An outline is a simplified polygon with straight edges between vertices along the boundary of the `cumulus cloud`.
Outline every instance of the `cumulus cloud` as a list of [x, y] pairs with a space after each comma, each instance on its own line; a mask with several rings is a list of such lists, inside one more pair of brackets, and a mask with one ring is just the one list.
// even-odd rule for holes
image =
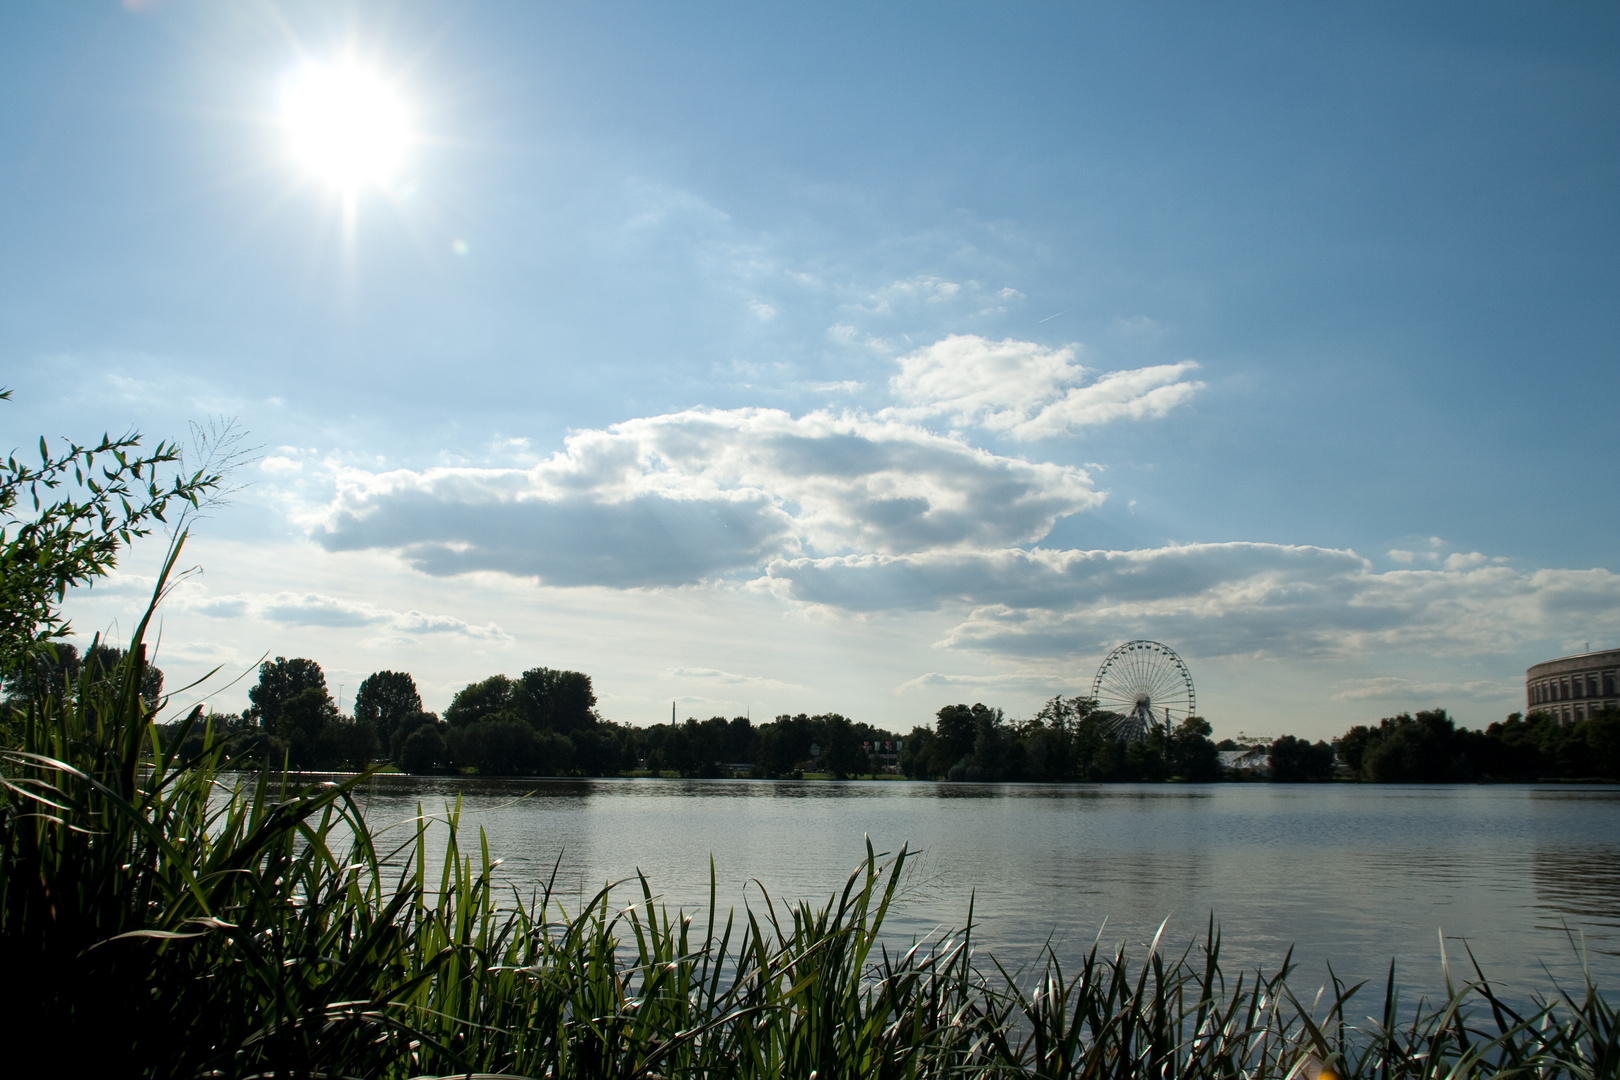
[[1620, 632], [1620, 576], [1607, 570], [1523, 572], [1499, 565], [1378, 572], [1349, 550], [1257, 543], [1222, 543], [1123, 551], [1007, 550], [778, 559], [768, 569], [770, 587], [784, 598], [850, 611], [963, 608], [968, 612], [940, 644], [1015, 656], [1052, 656], [1089, 651], [1125, 637], [1156, 636], [1198, 655], [1248, 654], [1292, 657], [1414, 647], [1455, 655], [1510, 651], [1524, 642], [1566, 633], [1573, 623], [1597, 632]]
[[993, 341], [974, 335], [952, 335], [900, 358], [900, 371], [891, 380], [891, 390], [917, 414], [948, 416], [959, 425], [980, 427], [1022, 440], [1048, 437], [1115, 420], [1158, 418], [1188, 400], [1204, 386], [1184, 378], [1198, 366], [1193, 361], [1106, 373], [1095, 376], [1076, 361], [1075, 346], [1053, 349], [1031, 342], [1008, 339]]
[[274, 475], [292, 473], [296, 473], [302, 469], [302, 463], [279, 453], [265, 458], [258, 463], [261, 471]]
[[1082, 469], [997, 455], [897, 418], [820, 411], [797, 417], [771, 409], [696, 410], [635, 420], [571, 435], [562, 451], [528, 469], [463, 467], [377, 473], [352, 468], [339, 473], [337, 495], [314, 524], [314, 537], [329, 550], [395, 549], [416, 567], [433, 575], [492, 569], [560, 585], [665, 586], [690, 584], [759, 567], [772, 558], [820, 552], [900, 553], [993, 547], [1037, 541], [1062, 517], [1099, 504], [1102, 498]]
[[368, 625], [379, 620], [379, 614], [370, 607], [319, 594], [301, 594], [281, 593], [260, 602], [257, 612], [260, 618], [302, 626], [353, 627]]
[[800, 601], [854, 610], [934, 608], [952, 602], [968, 605], [996, 604], [1019, 609], [1057, 610], [1158, 604], [1239, 587], [1242, 594], [1294, 597], [1364, 570], [1364, 562], [1352, 552], [1315, 547], [1248, 543], [1219, 543], [1124, 551], [1024, 549], [784, 559], [774, 560], [767, 570], [779, 593]]

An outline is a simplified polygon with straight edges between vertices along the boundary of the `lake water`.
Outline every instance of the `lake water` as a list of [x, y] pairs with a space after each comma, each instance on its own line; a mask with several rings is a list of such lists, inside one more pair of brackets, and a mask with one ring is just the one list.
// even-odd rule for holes
[[898, 941], [963, 924], [973, 898], [978, 943], [1003, 961], [1023, 962], [1051, 938], [1060, 956], [1074, 957], [1099, 937], [1107, 945], [1141, 946], [1167, 918], [1166, 939], [1183, 946], [1202, 934], [1212, 912], [1223, 931], [1223, 967], [1275, 966], [1292, 945], [1304, 980], [1320, 980], [1327, 962], [1343, 977], [1382, 979], [1392, 959], [1402, 985], [1431, 993], [1440, 985], [1440, 933], [1456, 970], [1468, 945], [1494, 980], [1518, 992], [1550, 989], [1552, 976], [1578, 985], [1579, 962], [1569, 935], [1584, 941], [1591, 970], [1612, 996], [1620, 981], [1620, 789], [1614, 787], [1295, 785], [986, 785], [885, 782], [610, 780], [505, 782], [387, 776], [370, 782], [363, 795], [373, 824], [444, 811], [446, 800], [463, 797], [463, 825], [484, 829], [507, 882], [538, 886], [556, 869], [557, 891], [573, 905], [608, 882], [643, 872], [669, 905], [696, 912], [707, 904], [710, 857], [714, 860], [721, 906], [760, 905], [762, 884], [776, 898], [826, 900], [863, 858], [867, 836], [879, 852], [917, 851], [887, 933]]

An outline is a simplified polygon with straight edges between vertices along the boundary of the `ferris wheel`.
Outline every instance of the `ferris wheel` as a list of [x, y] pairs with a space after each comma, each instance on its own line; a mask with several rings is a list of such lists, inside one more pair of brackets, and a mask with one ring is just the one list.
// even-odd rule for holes
[[1154, 728], [1168, 731], [1176, 722], [1194, 714], [1196, 708], [1193, 682], [1185, 664], [1172, 648], [1156, 641], [1134, 640], [1118, 646], [1105, 657], [1094, 680], [1092, 691], [1099, 712], [1113, 715], [1109, 727], [1121, 741], [1143, 741]]

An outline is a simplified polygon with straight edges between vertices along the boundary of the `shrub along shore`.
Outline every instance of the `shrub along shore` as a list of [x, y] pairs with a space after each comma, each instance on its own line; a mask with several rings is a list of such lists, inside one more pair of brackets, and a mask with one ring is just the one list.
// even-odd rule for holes
[[1092, 952], [1069, 971], [1050, 952], [1034, 970], [1008, 971], [973, 948], [971, 929], [892, 951], [879, 934], [907, 856], [869, 857], [825, 904], [764, 902], [721, 919], [711, 902], [704, 925], [660, 908], [646, 879], [606, 890], [569, 912], [548, 892], [503, 894], [490, 878], [495, 861], [482, 836], [469, 848], [451, 812], [449, 847], [431, 866], [424, 818], [402, 836], [374, 832], [353, 798], [357, 778], [300, 788], [266, 770], [220, 794], [223, 746], [204, 728], [197, 754], [158, 739], [143, 692], [146, 621], [110, 672], [83, 673], [75, 694], [39, 694], [11, 718], [0, 806], [0, 1012], [8, 1063], [22, 1074], [170, 1077], [405, 1077], [490, 1074], [537, 1077], [1321, 1077], [1614, 1077], [1620, 1069], [1620, 1023], [1603, 993], [1590, 983], [1514, 1009], [1476, 969], [1447, 973], [1450, 998], [1432, 1005], [1402, 1003], [1397, 988], [1332, 985], [1321, 996], [1295, 996], [1286, 959], [1276, 972], [1223, 972], [1214, 924], [1199, 950], [1179, 955]]

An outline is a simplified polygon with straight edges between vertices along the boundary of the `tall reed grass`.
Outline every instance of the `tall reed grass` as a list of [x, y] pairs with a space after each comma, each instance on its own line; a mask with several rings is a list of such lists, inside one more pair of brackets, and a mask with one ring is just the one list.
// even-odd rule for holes
[[215, 742], [187, 761], [159, 743], [140, 693], [149, 609], [116, 676], [31, 702], [0, 758], [0, 1056], [13, 1076], [270, 1077], [881, 1077], [1272, 1078], [1613, 1077], [1620, 1073], [1620, 1030], [1613, 1008], [1592, 983], [1515, 1010], [1476, 970], [1437, 1005], [1403, 1006], [1391, 975], [1380, 995], [1337, 981], [1306, 1003], [1287, 984], [1288, 961], [1272, 974], [1224, 975], [1214, 923], [1200, 949], [1172, 957], [1156, 943], [1141, 958], [1095, 948], [1069, 971], [1050, 950], [1032, 970], [1010, 971], [974, 952], [970, 929], [893, 952], [880, 935], [908, 856], [869, 857], [824, 904], [763, 902], [721, 919], [711, 898], [702, 924], [664, 909], [643, 877], [600, 892], [569, 912], [547, 888], [526, 897], [499, 887], [484, 836], [469, 848], [453, 807], [442, 854], [422, 817], [394, 844], [362, 817], [353, 780], [299, 787], [269, 773], [233, 780]]

